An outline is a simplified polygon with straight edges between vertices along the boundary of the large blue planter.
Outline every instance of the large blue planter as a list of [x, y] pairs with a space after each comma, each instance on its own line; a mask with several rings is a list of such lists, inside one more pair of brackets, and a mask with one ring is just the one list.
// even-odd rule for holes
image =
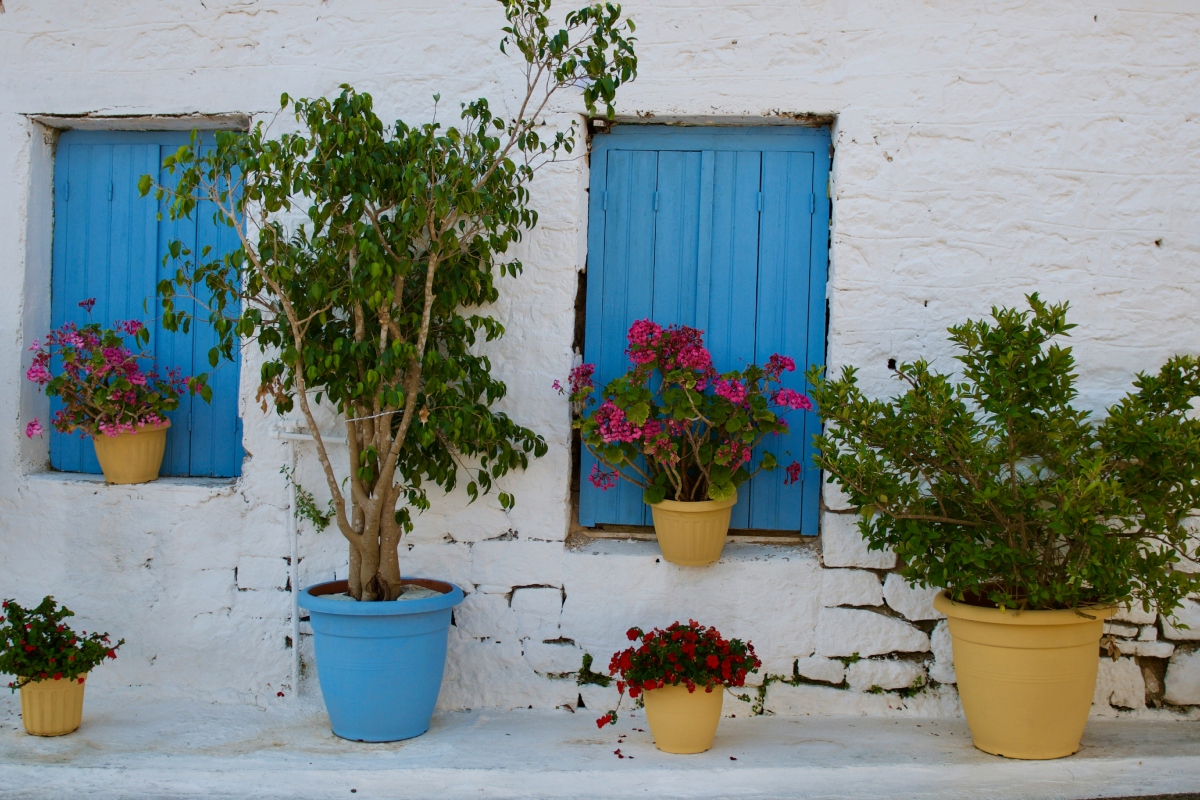
[[347, 591], [347, 580], [328, 582], [308, 587], [299, 595], [299, 605], [308, 611], [313, 631], [319, 682], [334, 734], [345, 739], [368, 742], [394, 741], [418, 736], [428, 730], [443, 678], [452, 609], [464, 599], [462, 589], [450, 583], [423, 579], [405, 579], [404, 583], [416, 583], [444, 593], [440, 596], [414, 600], [366, 602], [332, 598]]

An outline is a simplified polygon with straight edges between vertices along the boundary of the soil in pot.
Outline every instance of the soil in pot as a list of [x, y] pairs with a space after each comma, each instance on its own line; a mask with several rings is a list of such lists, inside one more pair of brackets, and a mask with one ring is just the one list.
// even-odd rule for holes
[[683, 566], [705, 566], [719, 561], [728, 532], [732, 508], [737, 502], [736, 493], [733, 498], [723, 501], [708, 501], [686, 502], [666, 500], [650, 506], [657, 538], [664, 557], [667, 561]]
[[167, 431], [171, 424], [167, 419], [157, 427], [145, 426], [131, 432], [109, 436], [101, 434], [92, 437], [97, 458], [108, 484], [137, 484], [157, 480], [165, 451]]
[[81, 723], [86, 682], [86, 675], [73, 680], [62, 678], [57, 680], [49, 679], [30, 682], [20, 688], [20, 696], [22, 720], [25, 729], [29, 734], [48, 737], [66, 735], [78, 729]]
[[1017, 759], [1053, 759], [1070, 755], [1078, 750], [1091, 706], [1098, 671], [1100, 639], [1105, 619], [1115, 611], [1109, 607], [1063, 610], [1008, 611], [955, 602], [943, 591], [935, 599], [935, 608], [948, 616], [958, 690], [976, 748], [989, 753]]
[[716, 685], [709, 693], [702, 687], [697, 687], [690, 693], [685, 685], [677, 685], [648, 690], [643, 695], [646, 715], [656, 747], [664, 752], [676, 754], [690, 754], [704, 752], [711, 748], [721, 716], [724, 688]]

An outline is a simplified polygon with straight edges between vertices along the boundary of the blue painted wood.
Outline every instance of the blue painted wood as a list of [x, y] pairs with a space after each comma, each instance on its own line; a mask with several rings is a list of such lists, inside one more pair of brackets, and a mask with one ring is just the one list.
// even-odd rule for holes
[[[626, 369], [625, 332], [633, 320], [648, 316], [660, 324], [692, 324], [703, 328], [718, 371], [730, 371], [780, 352], [795, 357], [798, 369], [784, 384], [803, 391], [806, 365], [823, 363], [829, 202], [824, 190], [829, 170], [829, 131], [824, 129], [770, 128], [681, 129], [664, 126], [617, 126], [612, 133], [595, 137], [592, 153], [592, 194], [589, 212], [588, 292], [585, 359], [596, 364], [599, 387]], [[811, 466], [811, 438], [818, 428], [815, 414], [790, 413], [791, 434], [763, 444], [785, 465], [795, 458], [806, 466], [801, 483], [784, 487], [782, 470], [759, 476], [741, 488], [731, 526], [817, 532], [820, 475]], [[585, 452], [582, 462], [580, 524], [650, 524], [639, 490], [624, 483], [603, 494], [585, 480], [594, 462]]]
[[[754, 361], [756, 292], [759, 243], [758, 200], [762, 157], [759, 151], [741, 152], [722, 151], [714, 153], [714, 177], [712, 223], [712, 263], [710, 271], [709, 304], [706, 341], [718, 370], [724, 372], [740, 369]], [[739, 497], [731, 516], [731, 525], [737, 529], [748, 526], [750, 501], [748, 487], [739, 488]]]
[[[811, 152], [764, 152], [762, 165], [760, 235], [755, 345], [755, 362], [764, 364], [774, 352], [791, 356], [797, 361], [797, 372], [783, 374], [783, 386], [804, 391], [803, 369], [807, 349], [810, 272], [808, 264], [812, 248], [810, 201], [813, 161]], [[783, 469], [761, 473], [743, 486], [748, 490], [750, 506], [750, 529], [799, 530], [801, 526], [802, 483], [785, 485]], [[772, 452], [782, 466], [804, 458], [804, 411], [787, 411], [783, 417], [793, 429], [790, 434], [766, 437], [756, 454], [755, 464], [763, 449]]]
[[[67, 322], [86, 323], [90, 317], [77, 303], [92, 296], [97, 300], [90, 319], [109, 326], [119, 319], [152, 319], [150, 349], [160, 370], [177, 365], [186, 375], [205, 370], [207, 362], [194, 360], [197, 335], [167, 334], [158, 323], [156, 287], [167, 242], [174, 236], [194, 243], [199, 233], [224, 247], [231, 246], [230, 232], [216, 230], [210, 214], [175, 223], [155, 219], [158, 209], [152, 197], [140, 198], [136, 185], [142, 174], [160, 172], [161, 159], [189, 140], [186, 132], [92, 132], [70, 131], [60, 136], [56, 157], [55, 182], [55, 220], [51, 309], [52, 326]], [[237, 365], [233, 364], [225, 372], [234, 377], [216, 382], [212, 408], [186, 397], [173, 415], [162, 475], [238, 476], [243, 453], [237, 411]], [[51, 466], [58, 470], [100, 473], [91, 443], [86, 437], [50, 432]], [[52, 399], [51, 413], [61, 407]], [[193, 412], [202, 417], [199, 426]]]

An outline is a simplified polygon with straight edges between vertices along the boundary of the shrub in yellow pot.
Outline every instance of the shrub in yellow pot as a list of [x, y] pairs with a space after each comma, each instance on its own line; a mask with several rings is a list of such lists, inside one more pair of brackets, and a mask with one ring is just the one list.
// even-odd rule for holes
[[960, 695], [976, 746], [987, 752], [1018, 758], [1045, 759], [1069, 755], [1079, 748], [1095, 684], [1103, 622], [1116, 606], [1135, 602], [1168, 614], [1200, 586], [1200, 579], [1174, 567], [1196, 553], [1182, 522], [1200, 503], [1200, 420], [1190, 413], [1193, 399], [1200, 396], [1200, 358], [1172, 357], [1157, 374], [1139, 374], [1130, 393], [1111, 406], [1100, 422], [1071, 404], [1077, 395], [1073, 353], [1057, 341], [1075, 326], [1066, 323], [1067, 304], [1046, 304], [1036, 294], [1028, 296], [1029, 309], [993, 308], [991, 320], [971, 321], [949, 329], [963, 369], [961, 378], [935, 373], [924, 360], [891, 366], [905, 392], [886, 401], [868, 398], [859, 387], [854, 369], [846, 368], [837, 380], [810, 370], [814, 398], [827, 427], [816, 443], [816, 461], [859, 509], [859, 528], [872, 549], [894, 549], [903, 576], [913, 584], [945, 588], [935, 605], [948, 616]]
[[[645, 632], [635, 627], [627, 632], [628, 639], [641, 644], [614, 654], [610, 662], [609, 675], [616, 678], [619, 695], [618, 708], [627, 691], [631, 699], [643, 701], [655, 746], [665, 752], [679, 754], [699, 753], [711, 748], [720, 719], [725, 688], [744, 686], [747, 674], [757, 672], [761, 664], [751, 644], [735, 639], [726, 641], [714, 627], [704, 627], [693, 620], [686, 625], [676, 622], [666, 628]], [[615, 709], [597, 719], [600, 728], [617, 721], [617, 713]], [[586, 656], [581, 675], [590, 674], [591, 658]]]
[[[600, 491], [614, 487], [619, 477], [643, 489], [643, 499], [651, 508], [656, 534], [665, 560], [684, 566], [705, 566], [720, 559], [739, 486], [762, 471], [772, 471], [779, 465], [775, 455], [758, 447], [766, 443], [778, 452], [790, 446], [798, 452], [804, 443], [791, 434], [791, 423], [803, 429], [799, 416], [787, 419], [792, 412], [811, 412], [812, 402], [789, 384], [803, 385], [788, 374], [797, 368], [792, 358], [774, 353], [763, 366], [751, 364], [739, 370], [718, 373], [700, 330], [679, 324], [664, 327], [648, 319], [634, 321], [627, 334], [630, 369], [595, 391], [595, 364], [582, 364], [570, 372], [569, 389], [554, 382], [561, 393], [570, 393], [574, 422], [583, 444], [597, 460], [588, 479]], [[794, 460], [786, 469], [785, 485], [799, 481], [803, 468]]]
[[114, 659], [124, 639], [112, 644], [107, 633], [77, 634], [62, 622], [74, 614], [47, 595], [37, 607], [27, 610], [12, 600], [4, 600], [0, 609], [0, 672], [18, 677], [7, 685], [13, 691], [20, 690], [23, 725], [29, 734], [43, 736], [57, 736], [74, 732], [81, 723], [86, 675], [107, 658]]

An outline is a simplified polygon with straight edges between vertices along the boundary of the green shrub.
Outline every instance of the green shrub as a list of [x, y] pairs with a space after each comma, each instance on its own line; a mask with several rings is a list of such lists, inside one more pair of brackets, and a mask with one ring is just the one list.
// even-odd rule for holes
[[923, 360], [894, 367], [906, 391], [889, 401], [866, 398], [849, 366], [836, 381], [815, 369], [808, 374], [826, 431], [816, 439], [816, 462], [841, 486], [860, 513], [859, 526], [872, 549], [892, 548], [900, 559], [902, 575], [914, 584], [947, 588], [956, 599], [1008, 608], [1051, 609], [1133, 601], [1168, 613], [1200, 585], [1200, 578], [1175, 568], [1190, 553], [1186, 518], [1200, 503], [1200, 420], [1190, 413], [1200, 390], [1200, 360], [1192, 356], [1171, 357], [1157, 375], [1139, 374], [1131, 392], [1111, 407], [1101, 423], [1071, 404], [1077, 397], [1072, 350], [1054, 342], [1074, 327], [1066, 322], [1067, 304], [1048, 305], [1035, 294], [1027, 298], [1031, 310], [992, 309], [992, 320], [970, 321], [949, 329], [963, 366], [961, 379], [937, 373]]

